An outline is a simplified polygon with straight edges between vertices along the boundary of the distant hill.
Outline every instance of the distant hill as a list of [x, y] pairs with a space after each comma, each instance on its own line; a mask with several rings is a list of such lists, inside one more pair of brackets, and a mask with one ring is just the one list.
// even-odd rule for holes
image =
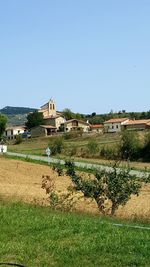
[[7, 106], [2, 109], [0, 109], [0, 113], [7, 115], [16, 115], [21, 114], [19, 115], [28, 114], [30, 112], [32, 112], [36, 110], [35, 108], [19, 107], [15, 107]]
[[33, 108], [21, 107], [15, 107], [7, 106], [2, 109], [0, 109], [0, 113], [6, 115], [8, 119], [8, 120], [7, 124], [10, 125], [25, 125], [25, 123], [27, 120], [26, 118], [28, 113], [33, 112], [37, 109]]

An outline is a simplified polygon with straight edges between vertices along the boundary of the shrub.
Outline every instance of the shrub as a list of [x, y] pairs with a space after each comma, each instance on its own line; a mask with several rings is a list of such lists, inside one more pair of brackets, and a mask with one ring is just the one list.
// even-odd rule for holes
[[149, 162], [150, 162], [150, 133], [148, 133], [145, 137], [144, 147], [143, 148], [141, 153], [142, 155], [143, 160]]
[[23, 140], [21, 135], [16, 135], [16, 139], [15, 144], [19, 144], [22, 143]]
[[[55, 210], [67, 211], [71, 211], [74, 209], [75, 209], [76, 200], [74, 196], [74, 192], [72, 187], [68, 187], [66, 191], [67, 192], [63, 192], [57, 191], [56, 190], [54, 179], [49, 176], [42, 175], [42, 188], [46, 190], [46, 194], [49, 194], [49, 199], [50, 207]], [[54, 169], [58, 171], [59, 171], [61, 167], [57, 166], [58, 167]], [[64, 174], [62, 173], [61, 173], [62, 175]]]
[[122, 134], [120, 148], [120, 155], [122, 159], [126, 159], [133, 160], [140, 158], [141, 153], [141, 149], [139, 140], [137, 132], [130, 131], [126, 131], [126, 129]]
[[119, 158], [118, 147], [102, 147], [102, 149], [100, 151], [100, 157], [103, 157], [109, 160], [115, 160]]
[[53, 142], [49, 144], [50, 150], [51, 148], [51, 153], [52, 155], [61, 154], [62, 150], [64, 147], [64, 145], [63, 138], [60, 137], [54, 140], [53, 141]]
[[98, 151], [98, 143], [94, 140], [90, 140], [87, 145], [88, 150], [89, 154], [93, 155], [97, 153]]

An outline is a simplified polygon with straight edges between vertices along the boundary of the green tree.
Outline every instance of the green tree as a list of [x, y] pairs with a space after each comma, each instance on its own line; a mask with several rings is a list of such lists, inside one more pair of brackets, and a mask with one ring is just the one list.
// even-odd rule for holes
[[[125, 205], [128, 201], [132, 195], [138, 195], [142, 184], [141, 182], [136, 176], [130, 175], [130, 170], [129, 168], [121, 170], [118, 167], [116, 163], [109, 172], [105, 170], [98, 170], [95, 174], [93, 179], [85, 179], [77, 174], [76, 175], [75, 166], [73, 162], [67, 161], [65, 165], [67, 169], [66, 173], [71, 179], [74, 185], [74, 189], [83, 193], [85, 197], [89, 198], [94, 199], [97, 204], [99, 211], [104, 214], [109, 214], [114, 215], [116, 211], [120, 205]], [[108, 201], [110, 205], [108, 209]]]
[[63, 115], [67, 121], [68, 120], [75, 118], [74, 117], [74, 113], [69, 109], [67, 108], [63, 110]]
[[38, 126], [44, 124], [43, 113], [36, 111], [32, 113], [30, 113], [28, 114], [27, 119], [26, 125], [28, 129], [30, 129], [36, 126]]
[[147, 135], [146, 133], [145, 139], [144, 146], [142, 150], [142, 157], [144, 161], [150, 162], [150, 133], [148, 133]]
[[0, 138], [1, 138], [5, 130], [7, 122], [7, 117], [4, 115], [0, 114]]
[[140, 143], [137, 132], [130, 131], [124, 130], [126, 131], [123, 131], [121, 138], [120, 150], [120, 154], [122, 159], [127, 159], [131, 160], [138, 159], [140, 156]]

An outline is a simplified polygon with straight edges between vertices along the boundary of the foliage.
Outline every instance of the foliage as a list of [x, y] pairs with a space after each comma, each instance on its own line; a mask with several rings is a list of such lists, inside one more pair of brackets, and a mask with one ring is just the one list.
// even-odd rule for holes
[[65, 140], [74, 139], [79, 138], [77, 137], [82, 137], [83, 133], [83, 131], [80, 127], [79, 129], [72, 131], [64, 133], [63, 137], [64, 137]]
[[94, 140], [90, 140], [87, 145], [88, 150], [89, 154], [93, 155], [97, 153], [98, 151], [98, 143]]
[[7, 119], [5, 115], [0, 114], [0, 138], [1, 138], [4, 132], [6, 127]]
[[142, 152], [141, 152], [143, 160], [149, 162], [150, 162], [150, 133], [147, 133], [145, 137], [145, 141], [144, 145], [142, 149]]
[[[68, 187], [66, 191], [67, 192], [57, 191], [56, 189], [55, 182], [53, 178], [49, 176], [44, 176], [43, 174], [42, 179], [42, 188], [46, 190], [46, 194], [49, 194], [49, 199], [50, 207], [55, 210], [68, 211], [75, 209], [75, 206], [76, 200], [74, 197], [74, 192], [72, 188], [73, 187]], [[59, 172], [61, 168], [58, 166], [53, 169], [59, 173], [59, 175], [62, 175], [63, 174], [61, 170], [61, 174]]]
[[64, 142], [62, 137], [57, 137], [57, 138], [53, 140], [54, 141], [50, 143], [49, 146], [51, 150], [51, 153], [52, 155], [61, 154], [62, 150], [64, 147]]
[[30, 113], [28, 114], [27, 119], [26, 125], [28, 129], [30, 129], [37, 126], [44, 124], [43, 113], [36, 111], [32, 113]]
[[100, 157], [103, 157], [109, 160], [115, 160], [119, 158], [119, 154], [118, 147], [116, 146], [111, 147], [109, 146], [103, 146], [100, 151]]
[[140, 157], [140, 144], [137, 132], [129, 131], [126, 130], [122, 132], [121, 142], [120, 147], [120, 155], [122, 159], [127, 159], [132, 160], [136, 159]]
[[[67, 170], [66, 174], [70, 177], [74, 185], [74, 189], [83, 193], [85, 197], [93, 199], [96, 201], [99, 211], [104, 214], [108, 214], [110, 212], [113, 216], [120, 205], [125, 205], [130, 198], [132, 194], [137, 196], [142, 185], [136, 176], [131, 176], [129, 168], [121, 170], [122, 169], [118, 169], [118, 165], [116, 163], [110, 171], [102, 170], [98, 170], [95, 174], [93, 179], [84, 179], [80, 176], [76, 174], [74, 162], [68, 161], [65, 164]], [[109, 207], [108, 209], [108, 203], [110, 203]]]
[[21, 144], [23, 140], [22, 136], [19, 134], [20, 135], [16, 135], [16, 139], [15, 144]]
[[63, 116], [64, 116], [66, 120], [75, 119], [81, 119], [82, 117], [80, 113], [75, 113], [70, 110], [70, 109], [67, 108], [63, 110]]

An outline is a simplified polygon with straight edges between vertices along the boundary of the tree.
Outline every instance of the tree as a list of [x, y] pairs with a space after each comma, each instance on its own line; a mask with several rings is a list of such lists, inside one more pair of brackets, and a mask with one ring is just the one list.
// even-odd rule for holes
[[121, 157], [122, 159], [126, 159], [133, 160], [138, 158], [140, 153], [140, 144], [137, 132], [135, 132], [124, 130], [121, 137], [120, 151]]
[[5, 130], [7, 122], [7, 117], [4, 115], [0, 114], [0, 138], [1, 138]]
[[28, 114], [27, 119], [26, 125], [28, 129], [30, 129], [36, 126], [38, 126], [44, 124], [43, 113], [36, 111], [32, 113], [30, 113]]
[[147, 133], [145, 137], [144, 147], [143, 148], [141, 153], [142, 155], [143, 160], [149, 162], [150, 162], [150, 133]]
[[[73, 183], [75, 191], [81, 191], [85, 197], [89, 198], [94, 199], [97, 204], [99, 211], [104, 214], [109, 214], [114, 215], [116, 211], [120, 205], [125, 205], [128, 201], [132, 195], [138, 195], [141, 187], [142, 183], [137, 177], [130, 174], [130, 168], [119, 170], [117, 164], [114, 165], [111, 171], [102, 170], [98, 170], [95, 174], [93, 179], [83, 179], [83, 174], [81, 178], [78, 174], [77, 176], [75, 169], [75, 166], [73, 162], [67, 161], [65, 165], [67, 169], [66, 173], [71, 179]], [[108, 209], [108, 201], [110, 205]]]
[[67, 121], [68, 120], [75, 118], [74, 117], [74, 113], [69, 109], [67, 108], [63, 110], [63, 115]]

